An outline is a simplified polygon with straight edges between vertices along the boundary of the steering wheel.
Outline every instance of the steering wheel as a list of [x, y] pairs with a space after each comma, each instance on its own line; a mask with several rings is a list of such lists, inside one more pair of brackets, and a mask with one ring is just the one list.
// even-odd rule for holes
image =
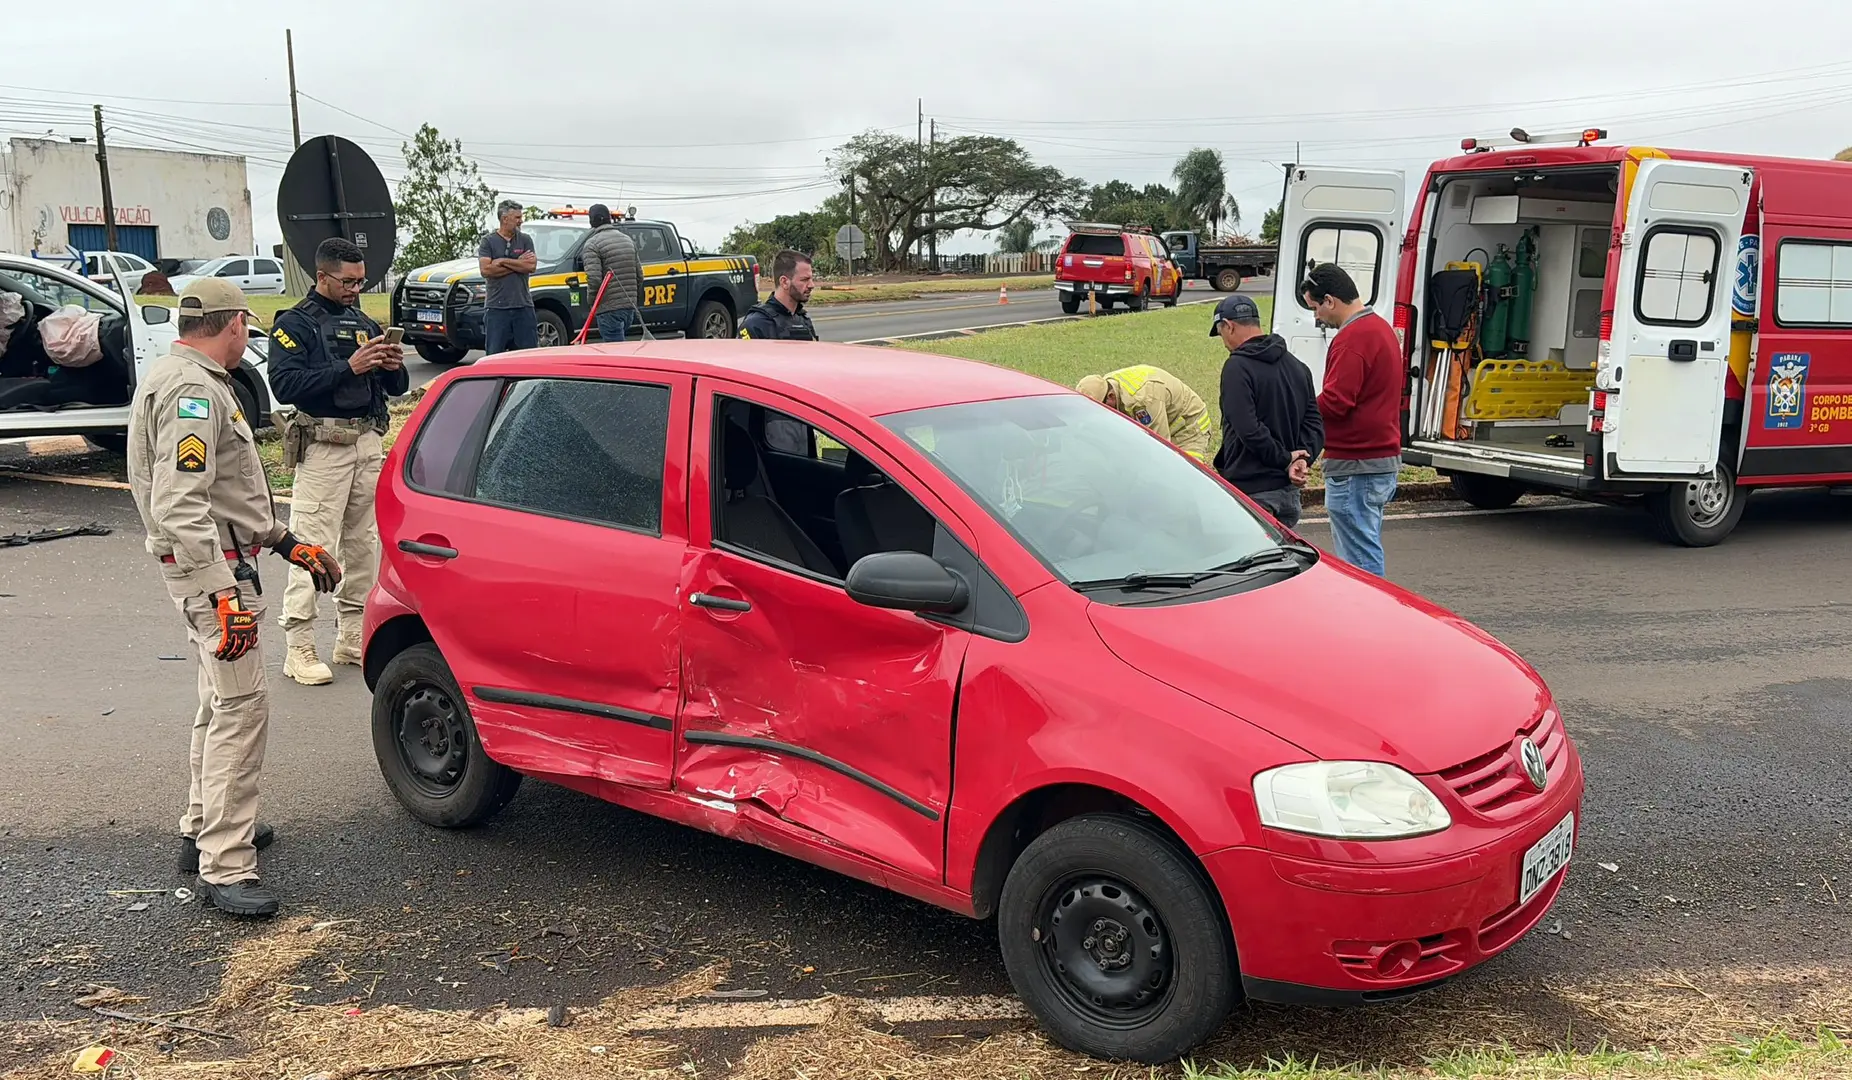
[[1089, 496], [1085, 496], [1059, 511], [1048, 525], [1049, 536], [1059, 536], [1064, 533], [1072, 533], [1074, 537], [1092, 544], [1097, 542], [1098, 532], [1103, 522], [1103, 517], [1095, 517], [1091, 531], [1081, 529], [1080, 524], [1085, 515], [1092, 511], [1105, 509], [1105, 496], [1096, 490]]

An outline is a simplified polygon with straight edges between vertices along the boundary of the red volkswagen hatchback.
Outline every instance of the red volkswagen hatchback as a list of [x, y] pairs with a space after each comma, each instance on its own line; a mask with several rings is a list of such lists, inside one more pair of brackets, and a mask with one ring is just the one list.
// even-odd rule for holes
[[433, 826], [466, 827], [499, 811], [525, 775], [784, 853], [997, 924], [1004, 965], [1025, 1003], [1056, 1041], [1099, 1056], [1155, 1061], [1177, 1057], [1215, 1032], [1238, 997], [1297, 1002], [1375, 1001], [1429, 986], [1503, 951], [1540, 920], [1557, 895], [1574, 844], [1584, 778], [1547, 687], [1515, 653], [1462, 619], [1315, 550], [1127, 417], [1035, 377], [977, 363], [896, 351], [824, 344], [671, 341], [519, 352], [440, 376], [390, 453], [377, 504], [386, 557], [367, 612], [365, 665], [378, 763], [402, 805]]

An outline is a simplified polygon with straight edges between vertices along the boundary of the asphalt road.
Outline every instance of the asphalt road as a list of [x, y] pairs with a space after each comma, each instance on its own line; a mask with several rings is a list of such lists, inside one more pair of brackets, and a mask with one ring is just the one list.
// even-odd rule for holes
[[[809, 310], [822, 339], [833, 341], [859, 341], [999, 326], [1014, 323], [1063, 317], [1057, 294], [1051, 288], [1012, 292], [1008, 304], [1000, 304], [997, 293], [940, 294], [910, 300], [814, 305]], [[427, 362], [411, 353], [407, 367], [413, 387], [425, 385], [448, 368]], [[1180, 303], [1213, 303], [1222, 295], [1201, 282], [1187, 282]], [[1240, 291], [1253, 295], [1270, 295], [1273, 286], [1271, 277], [1244, 283]], [[463, 362], [469, 364], [483, 354], [472, 351]], [[1108, 317], [1124, 314], [1123, 309], [1115, 309]]]
[[[1852, 501], [1800, 493], [1757, 496], [1731, 541], [1713, 550], [1678, 550], [1649, 539], [1642, 514], [1612, 507], [1432, 516], [1394, 521], [1386, 536], [1390, 576], [1481, 624], [1533, 661], [1555, 690], [1586, 759], [1590, 789], [1581, 844], [1550, 926], [1428, 1001], [1517, 981], [1650, 986], [1668, 971], [1852, 969], [1852, 741], [1852, 583], [1844, 558]], [[274, 712], [264, 779], [264, 814], [281, 836], [262, 863], [293, 911], [355, 921], [361, 945], [301, 976], [311, 998], [373, 993], [373, 1000], [449, 1007], [594, 1001], [621, 987], [656, 983], [719, 958], [732, 964], [727, 986], [779, 997], [1008, 994], [992, 928], [742, 845], [633, 814], [564, 790], [530, 783], [500, 819], [472, 833], [446, 833], [416, 825], [392, 801], [373, 763], [366, 691], [355, 668], [341, 668], [332, 687], [303, 688], [280, 678], [281, 635], [270, 616], [263, 621]], [[228, 943], [262, 930], [166, 896], [111, 895], [110, 891], [184, 886], [171, 864], [195, 687], [181, 626], [145, 553], [127, 493], [0, 477], [0, 532], [100, 520], [115, 533], [0, 549], [0, 941], [0, 1021], [75, 1014], [68, 1003], [90, 982], [150, 996], [149, 1010], [182, 1007], [212, 990]], [[1327, 1020], [1296, 1010], [1267, 1051], [1316, 1051]], [[1578, 1044], [1601, 1037], [1613, 1016], [1571, 1011], [1561, 1018]], [[1323, 677], [1334, 662], [1307, 642], [1307, 677]], [[273, 599], [283, 589], [280, 565], [266, 555], [263, 570]], [[511, 944], [538, 960], [495, 967]], [[1447, 678], [1408, 655], [1410, 678]]]

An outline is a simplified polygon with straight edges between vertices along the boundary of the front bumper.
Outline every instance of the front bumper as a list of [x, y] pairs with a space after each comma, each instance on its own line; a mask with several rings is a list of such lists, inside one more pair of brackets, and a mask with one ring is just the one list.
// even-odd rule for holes
[[408, 344], [439, 344], [465, 351], [481, 349], [486, 345], [483, 304], [468, 299], [467, 292], [460, 287], [450, 287], [440, 291], [434, 286], [401, 286], [393, 296], [392, 323], [402, 328]]
[[1504, 835], [1474, 848], [1404, 865], [1363, 865], [1314, 860], [1261, 848], [1232, 848], [1207, 855], [1203, 861], [1222, 896], [1229, 916], [1246, 993], [1255, 999], [1288, 1003], [1348, 1004], [1387, 1000], [1428, 989], [1506, 950], [1542, 921], [1570, 872], [1567, 866], [1523, 904], [1517, 902], [1524, 853], [1573, 812], [1579, 844], [1584, 780], [1574, 747], [1564, 781]]

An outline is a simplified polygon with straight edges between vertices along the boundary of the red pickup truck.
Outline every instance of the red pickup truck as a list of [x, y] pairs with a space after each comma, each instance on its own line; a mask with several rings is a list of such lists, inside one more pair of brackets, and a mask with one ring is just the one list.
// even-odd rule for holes
[[1146, 229], [1109, 224], [1069, 223], [1070, 232], [1057, 263], [1055, 281], [1063, 312], [1074, 315], [1090, 295], [1102, 310], [1122, 300], [1130, 310], [1143, 311], [1154, 298], [1166, 306], [1176, 305], [1182, 288], [1182, 275], [1163, 241]]

